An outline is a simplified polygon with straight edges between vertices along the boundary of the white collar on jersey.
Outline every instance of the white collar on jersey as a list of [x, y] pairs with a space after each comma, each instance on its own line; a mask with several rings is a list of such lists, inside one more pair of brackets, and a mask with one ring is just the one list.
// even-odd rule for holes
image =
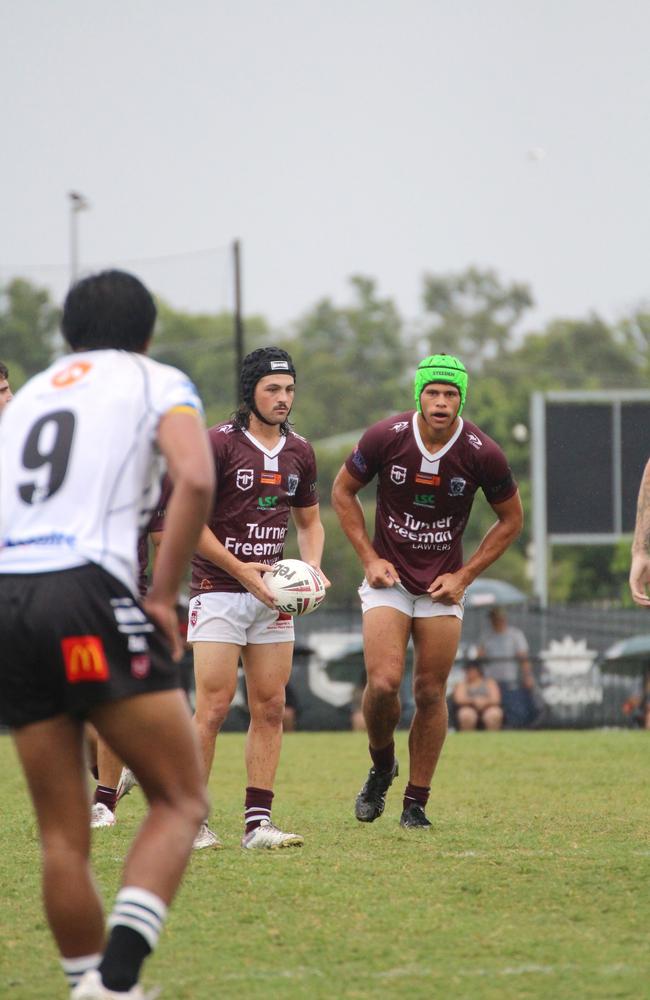
[[272, 458], [276, 457], [282, 450], [286, 444], [287, 438], [285, 435], [281, 435], [277, 444], [271, 451], [265, 447], [246, 429], [243, 432], [252, 444], [267, 456], [267, 457]]
[[436, 461], [436, 462], [448, 452], [461, 434], [464, 424], [463, 418], [459, 418], [459, 425], [456, 431], [452, 437], [440, 450], [433, 455], [425, 446], [420, 433], [417, 418], [418, 414], [417, 411], [413, 414], [412, 423], [413, 433], [420, 452], [429, 462]]

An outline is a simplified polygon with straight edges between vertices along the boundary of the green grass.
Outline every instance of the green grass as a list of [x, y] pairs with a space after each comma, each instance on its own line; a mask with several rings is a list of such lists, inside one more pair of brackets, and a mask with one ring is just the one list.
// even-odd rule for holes
[[[222, 735], [211, 788], [215, 826], [226, 843], [226, 851], [195, 854], [157, 951], [145, 968], [145, 982], [163, 984], [165, 1000], [211, 1000], [237, 998], [450, 998], [460, 1000], [516, 998], [636, 998], [648, 996], [650, 903], [650, 803], [648, 793], [648, 735], [640, 731], [449, 735], [429, 806], [433, 832], [402, 831], [398, 825], [407, 761], [405, 734], [399, 734], [398, 753], [404, 765], [382, 819], [369, 826], [355, 822], [351, 805], [368, 766], [364, 734], [290, 734], [285, 739], [273, 818], [306, 836], [304, 849], [264, 854], [240, 851], [243, 784], [243, 736]], [[0, 737], [0, 775], [3, 792], [0, 826], [0, 996], [20, 1000], [65, 1000], [67, 993], [41, 909], [38, 847], [30, 808], [9, 738]], [[142, 797], [137, 789], [120, 805], [118, 827], [95, 834], [94, 861], [104, 898], [110, 902], [118, 884], [122, 859], [142, 812]]]

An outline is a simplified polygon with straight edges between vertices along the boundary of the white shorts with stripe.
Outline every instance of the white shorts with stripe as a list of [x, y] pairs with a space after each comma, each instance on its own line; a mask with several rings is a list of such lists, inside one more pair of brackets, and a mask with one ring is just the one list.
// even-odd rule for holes
[[243, 647], [247, 645], [294, 641], [294, 627], [293, 618], [270, 609], [250, 593], [206, 592], [195, 597], [190, 600], [187, 638], [189, 643], [202, 642], [213, 642], [232, 643]]
[[413, 595], [400, 584], [395, 584], [391, 587], [383, 588], [372, 588], [365, 579], [358, 591], [361, 601], [363, 614], [371, 608], [384, 607], [391, 607], [412, 618], [424, 618], [444, 616], [454, 616], [463, 621], [465, 596], [459, 604], [445, 604], [433, 601], [429, 595]]

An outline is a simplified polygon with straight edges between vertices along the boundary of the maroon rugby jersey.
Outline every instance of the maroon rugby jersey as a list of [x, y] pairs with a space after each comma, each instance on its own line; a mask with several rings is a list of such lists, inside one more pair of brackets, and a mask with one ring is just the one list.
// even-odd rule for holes
[[457, 430], [451, 440], [433, 455], [422, 442], [414, 410], [378, 422], [366, 431], [344, 465], [354, 478], [366, 484], [378, 476], [374, 547], [379, 556], [392, 562], [398, 570], [403, 586], [413, 594], [423, 594], [438, 575], [458, 570], [463, 564], [462, 537], [477, 489], [481, 488], [490, 503], [504, 502], [515, 494], [517, 487], [504, 454], [497, 444], [475, 425], [461, 418]]
[[[216, 485], [213, 510], [206, 524], [225, 548], [243, 562], [274, 563], [282, 557], [291, 507], [309, 507], [318, 503], [316, 463], [312, 446], [301, 436], [293, 432], [281, 437], [274, 450], [268, 450], [247, 432], [226, 421], [209, 429], [209, 437], [215, 463]], [[191, 596], [207, 592], [245, 592], [245, 588], [230, 575], [199, 554], [195, 554], [192, 560]], [[162, 528], [160, 513], [155, 530]]]

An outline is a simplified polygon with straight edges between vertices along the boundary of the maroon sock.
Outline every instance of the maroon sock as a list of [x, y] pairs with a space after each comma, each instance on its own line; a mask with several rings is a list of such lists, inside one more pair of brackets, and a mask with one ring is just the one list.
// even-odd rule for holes
[[407, 808], [414, 802], [418, 804], [424, 809], [428, 802], [430, 791], [430, 787], [417, 786], [409, 782], [406, 787], [403, 800], [403, 809]]
[[274, 795], [273, 791], [250, 786], [246, 787], [245, 808], [245, 833], [248, 833], [257, 828], [264, 819], [270, 821], [272, 802]]
[[393, 740], [388, 745], [382, 748], [376, 749], [369, 745], [369, 751], [374, 766], [377, 771], [386, 772], [391, 771], [395, 762], [395, 745]]
[[94, 794], [94, 803], [103, 803], [110, 811], [114, 813], [117, 805], [117, 789], [98, 784]]

